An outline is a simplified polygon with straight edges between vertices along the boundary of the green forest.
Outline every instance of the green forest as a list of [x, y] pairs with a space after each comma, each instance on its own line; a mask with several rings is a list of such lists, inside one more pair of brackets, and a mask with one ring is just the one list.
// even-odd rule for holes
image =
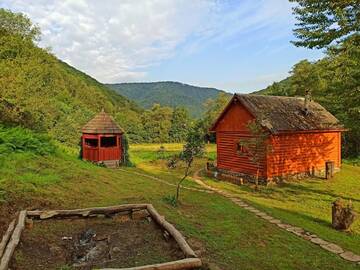
[[192, 117], [198, 118], [202, 116], [206, 108], [202, 105], [209, 99], [215, 99], [220, 93], [224, 94], [231, 95], [223, 91], [214, 88], [200, 87], [190, 85], [177, 82], [166, 81], [162, 82], [131, 83], [105, 84], [120, 94], [136, 102], [140, 106], [146, 109], [152, 108], [153, 104], [159, 104], [163, 106], [167, 106], [172, 108], [183, 107], [187, 109]]

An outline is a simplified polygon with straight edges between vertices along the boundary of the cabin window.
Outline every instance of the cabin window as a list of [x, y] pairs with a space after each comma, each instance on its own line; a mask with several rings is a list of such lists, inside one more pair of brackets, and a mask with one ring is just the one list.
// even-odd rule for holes
[[85, 138], [85, 145], [89, 147], [97, 147], [98, 145], [98, 139], [95, 139]]
[[117, 143], [116, 136], [111, 136], [113, 137], [101, 137], [100, 146], [103, 147], [113, 147], [117, 146]]
[[236, 143], [236, 152], [240, 154], [248, 153], [247, 152], [246, 147], [240, 143]]

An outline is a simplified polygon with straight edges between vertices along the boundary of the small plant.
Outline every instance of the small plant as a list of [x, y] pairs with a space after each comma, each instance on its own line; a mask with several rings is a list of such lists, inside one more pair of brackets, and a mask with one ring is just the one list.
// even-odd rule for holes
[[165, 195], [167, 196], [163, 197], [163, 201], [173, 207], [177, 207], [178, 206], [178, 202], [175, 195]]

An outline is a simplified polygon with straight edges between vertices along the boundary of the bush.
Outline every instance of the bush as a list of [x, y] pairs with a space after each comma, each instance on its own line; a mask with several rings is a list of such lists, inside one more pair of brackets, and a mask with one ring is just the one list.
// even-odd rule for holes
[[0, 125], [0, 156], [9, 154], [15, 152], [31, 152], [38, 155], [46, 155], [54, 153], [56, 149], [56, 147], [51, 140], [50, 137], [44, 134], [40, 134], [20, 127], [16, 127], [8, 128]]

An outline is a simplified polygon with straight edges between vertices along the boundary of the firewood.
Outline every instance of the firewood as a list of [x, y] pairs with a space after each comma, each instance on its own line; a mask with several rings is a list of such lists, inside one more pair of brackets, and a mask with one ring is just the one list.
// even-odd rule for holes
[[172, 236], [178, 244], [181, 249], [184, 253], [187, 258], [196, 258], [197, 256], [188, 244], [182, 235], [173, 225], [166, 221], [164, 217], [160, 216], [153, 206], [152, 205], [148, 205], [147, 209], [150, 214], [151, 214], [152, 218]]
[[25, 226], [26, 210], [22, 210], [19, 215], [18, 222], [14, 230], [10, 240], [7, 246], [0, 263], [0, 270], [7, 270], [10, 261], [15, 249], [18, 244], [20, 240], [21, 234]]
[[171, 262], [143, 266], [127, 268], [104, 268], [99, 270], [182, 270], [189, 269], [198, 268], [202, 266], [202, 263], [200, 259], [196, 258], [187, 258], [185, 259], [179, 260]]
[[7, 230], [3, 236], [2, 240], [0, 244], [0, 259], [3, 254], [7, 244], [15, 227], [16, 221], [16, 219], [14, 219], [9, 225], [9, 226]]

